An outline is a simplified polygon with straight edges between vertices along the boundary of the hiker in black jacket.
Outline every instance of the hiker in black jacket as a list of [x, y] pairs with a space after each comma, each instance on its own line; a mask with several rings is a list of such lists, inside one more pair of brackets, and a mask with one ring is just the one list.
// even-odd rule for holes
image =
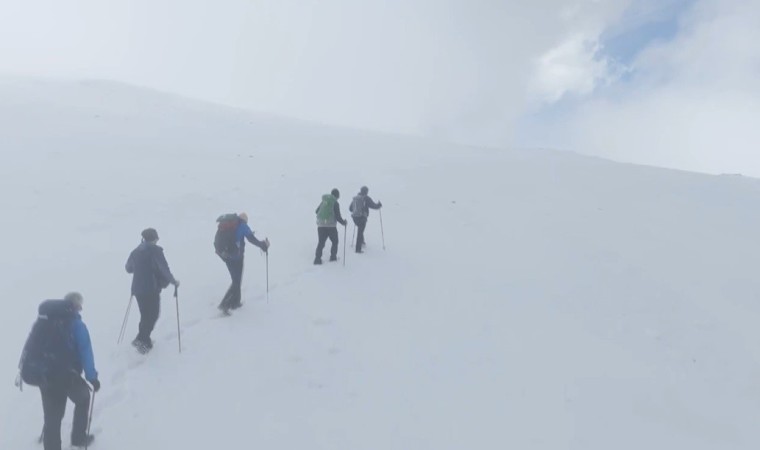
[[160, 313], [160, 292], [170, 284], [178, 287], [179, 283], [171, 273], [162, 248], [156, 244], [159, 238], [155, 229], [149, 228], [141, 232], [142, 240], [140, 245], [132, 251], [125, 266], [127, 273], [133, 274], [131, 291], [137, 301], [141, 315], [138, 335], [132, 343], [141, 353], [145, 353], [152, 349], [153, 343], [150, 337]]
[[363, 253], [362, 248], [364, 244], [364, 232], [366, 227], [369, 214], [369, 209], [379, 210], [382, 206], [382, 202], [375, 203], [368, 195], [368, 187], [363, 186], [358, 194], [353, 199], [349, 207], [354, 223], [358, 229], [356, 243], [356, 253]]

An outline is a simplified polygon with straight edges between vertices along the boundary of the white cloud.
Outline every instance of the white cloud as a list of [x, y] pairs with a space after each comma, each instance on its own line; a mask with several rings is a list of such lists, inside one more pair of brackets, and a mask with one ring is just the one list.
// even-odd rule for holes
[[[385, 130], [432, 134], [441, 137], [488, 144], [508, 144], [514, 122], [533, 99], [531, 90], [537, 59], [573, 36], [594, 36], [632, 0], [534, 0], [527, 2], [480, 0], [465, 2], [454, 0], [155, 0], [0, 0], [0, 72], [14, 71], [115, 79], [243, 106], [327, 122]], [[544, 80], [555, 89], [587, 90], [584, 70], [573, 73], [571, 58], [588, 56], [581, 47], [574, 53], [549, 60], [550, 72], [554, 71], [554, 80]]]
[[611, 76], [610, 63], [604, 59], [597, 58], [599, 47], [597, 36], [590, 37], [582, 35], [578, 35], [569, 38], [545, 54], [538, 60], [535, 77], [531, 87], [531, 92], [535, 99], [548, 103], [560, 101], [565, 94], [586, 95], [592, 93], [599, 84], [607, 81]]

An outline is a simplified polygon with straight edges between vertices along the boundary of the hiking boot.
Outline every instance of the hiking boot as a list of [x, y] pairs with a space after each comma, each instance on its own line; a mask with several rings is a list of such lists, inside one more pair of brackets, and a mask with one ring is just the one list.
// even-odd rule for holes
[[230, 305], [230, 309], [235, 310], [243, 306], [241, 302], [237, 302]]
[[337, 256], [331, 256], [329, 260], [330, 262], [334, 262], [339, 260], [338, 259]]
[[314, 261], [314, 265], [321, 265], [322, 263], [322, 262], [321, 258], [316, 258]]
[[88, 446], [92, 444], [95, 438], [95, 436], [91, 434], [83, 437], [79, 438], [76, 439], [72, 438], [71, 445], [75, 447], [84, 447]]
[[364, 253], [363, 250], [359, 249], [358, 249], [357, 248], [355, 252], [358, 254], [360, 254]]
[[135, 339], [132, 343], [132, 345], [136, 348], [139, 353], [144, 354], [148, 353], [151, 349], [152, 347], [152, 343], [149, 344], [139, 339]]

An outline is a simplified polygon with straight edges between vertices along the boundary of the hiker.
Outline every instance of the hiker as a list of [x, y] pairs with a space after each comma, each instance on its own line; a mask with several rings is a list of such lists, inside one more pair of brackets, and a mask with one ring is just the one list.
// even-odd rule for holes
[[94, 436], [88, 434], [90, 395], [90, 388], [81, 376], [82, 371], [95, 392], [100, 391], [100, 384], [95, 366], [89, 331], [79, 315], [83, 305], [83, 296], [77, 292], [71, 292], [65, 296], [63, 300], [47, 300], [41, 303], [38, 309], [38, 318], [33, 327], [25, 344], [20, 362], [21, 380], [27, 384], [40, 387], [44, 417], [44, 425], [42, 439], [44, 450], [61, 450], [61, 424], [65, 413], [68, 398], [75, 404], [71, 439], [72, 446], [86, 446], [94, 442]]
[[261, 241], [257, 239], [248, 224], [248, 215], [244, 212], [238, 214], [228, 214], [220, 216], [217, 220], [219, 224], [214, 244], [217, 255], [225, 262], [231, 277], [231, 285], [219, 305], [219, 309], [228, 315], [230, 309], [236, 309], [242, 306], [242, 297], [241, 288], [244, 263], [245, 243], [246, 239], [266, 253], [270, 245], [268, 239]]
[[366, 227], [369, 214], [369, 209], [379, 210], [382, 206], [382, 202], [375, 203], [368, 195], [368, 186], [363, 186], [358, 194], [353, 199], [349, 208], [354, 222], [358, 230], [356, 242], [356, 253], [363, 253], [364, 239], [364, 232]]
[[322, 201], [316, 210], [318, 230], [318, 245], [316, 249], [314, 264], [317, 265], [322, 264], [322, 253], [328, 237], [331, 242], [330, 261], [337, 261], [338, 243], [338, 238], [337, 223], [341, 223], [345, 228], [347, 221], [342, 218], [338, 201], [340, 194], [338, 189], [333, 189], [330, 194], [326, 194], [322, 196]]
[[160, 292], [170, 284], [179, 287], [179, 281], [175, 279], [170, 270], [162, 248], [156, 244], [159, 239], [156, 229], [148, 228], [141, 232], [142, 242], [130, 254], [125, 266], [127, 273], [133, 274], [131, 293], [136, 298], [139, 308], [141, 317], [137, 335], [131, 344], [141, 353], [146, 353], [154, 347], [150, 336], [160, 315]]

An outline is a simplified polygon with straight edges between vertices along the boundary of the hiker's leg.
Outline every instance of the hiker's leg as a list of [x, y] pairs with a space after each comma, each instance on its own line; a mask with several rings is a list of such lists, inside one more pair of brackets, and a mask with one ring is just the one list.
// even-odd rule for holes
[[241, 289], [242, 287], [242, 278], [243, 274], [244, 260], [241, 258], [240, 260], [234, 261], [231, 266], [230, 271], [232, 278], [232, 284], [231, 288], [232, 292], [229, 301], [231, 306], [235, 307], [241, 305], [242, 295]]
[[86, 440], [87, 428], [89, 417], [90, 391], [88, 386], [84, 380], [78, 376], [73, 376], [68, 392], [68, 397], [75, 405], [74, 414], [71, 437], [72, 443], [82, 442]]
[[331, 242], [331, 259], [335, 259], [337, 257], [338, 247], [338, 232], [337, 227], [328, 227], [329, 233], [329, 238]]
[[357, 226], [357, 232], [356, 249], [357, 253], [361, 251], [364, 240], [364, 232], [366, 227], [367, 221], [366, 217], [355, 218], [355, 222]]
[[43, 438], [44, 450], [61, 450], [61, 423], [65, 413], [67, 398], [66, 385], [61, 383], [40, 388], [42, 400], [44, 417]]
[[321, 260], [324, 247], [328, 238], [329, 227], [318, 227], [318, 245], [316, 251], [315, 260]]

